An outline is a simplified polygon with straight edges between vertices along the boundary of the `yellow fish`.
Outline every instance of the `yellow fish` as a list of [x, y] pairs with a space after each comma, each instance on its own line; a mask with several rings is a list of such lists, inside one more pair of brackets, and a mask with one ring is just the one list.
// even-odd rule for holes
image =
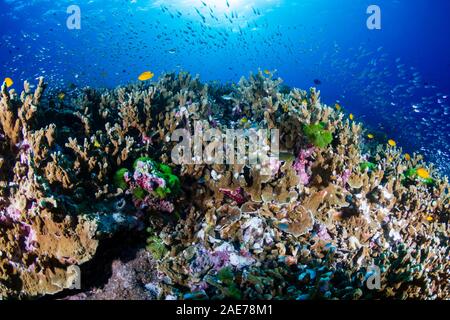
[[369, 139], [374, 139], [374, 135], [372, 134], [368, 134], [367, 137]]
[[428, 216], [426, 219], [427, 221], [432, 222], [434, 220], [432, 216]]
[[61, 92], [62, 93], [59, 93], [57, 97], [58, 97], [58, 99], [62, 101], [62, 99], [63, 101], [65, 97], [65, 93]]
[[12, 79], [8, 77], [7, 76], [4, 80], [4, 81], [6, 84], [7, 88], [11, 87], [14, 83]]
[[267, 69], [265, 69], [264, 72], [266, 75], [270, 75], [272, 73]]
[[389, 146], [394, 147], [398, 144], [393, 140], [392, 139], [388, 140], [388, 142]]
[[245, 117], [241, 119], [241, 123], [247, 123], [248, 121], [249, 120]]
[[148, 71], [141, 73], [138, 78], [141, 81], [146, 81], [152, 79], [154, 77], [154, 73], [151, 72], [151, 71]]
[[100, 148], [101, 146], [101, 145], [97, 139], [95, 139], [94, 142], [94, 147], [96, 148]]
[[335, 109], [338, 111], [341, 111], [342, 110], [342, 106], [341, 108], [340, 104], [336, 103], [335, 105]]
[[430, 177], [430, 175], [428, 171], [424, 168], [421, 168], [417, 169], [417, 174], [420, 178], [425, 179], [429, 179]]
[[411, 160], [411, 156], [407, 153], [404, 155], [405, 159], [405, 160], [410, 161]]
[[354, 115], [352, 113], [349, 115], [349, 118], [352, 122], [354, 119]]

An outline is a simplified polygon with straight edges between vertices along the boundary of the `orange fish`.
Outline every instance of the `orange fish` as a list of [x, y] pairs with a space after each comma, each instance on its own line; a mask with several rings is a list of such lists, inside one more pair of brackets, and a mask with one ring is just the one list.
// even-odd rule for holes
[[143, 81], [151, 80], [154, 76], [154, 75], [155, 74], [150, 71], [146, 71], [142, 73], [141, 73], [138, 78], [138, 80]]
[[12, 79], [8, 77], [7, 76], [4, 80], [5, 83], [7, 88], [11, 87], [14, 83]]
[[417, 174], [420, 178], [425, 179], [429, 179], [430, 177], [430, 175], [428, 171], [424, 168], [421, 168], [417, 169]]

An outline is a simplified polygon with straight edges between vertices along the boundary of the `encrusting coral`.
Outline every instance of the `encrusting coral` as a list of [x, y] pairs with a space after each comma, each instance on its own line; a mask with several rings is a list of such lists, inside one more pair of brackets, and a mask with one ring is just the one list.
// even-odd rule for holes
[[[260, 71], [232, 86], [202, 83], [187, 73], [165, 74], [156, 83], [131, 85], [113, 90], [86, 89], [61, 109], [51, 97], [43, 95], [45, 86], [42, 78], [33, 94], [27, 81], [21, 96], [2, 87], [0, 107], [0, 297], [35, 297], [71, 288], [76, 281], [77, 267], [93, 258], [101, 241], [121, 230], [151, 230], [148, 248], [155, 258], [160, 281], [152, 285], [158, 293], [158, 298], [173, 299], [229, 298], [248, 299], [350, 299], [391, 298], [449, 299], [449, 227], [450, 197], [447, 177], [441, 177], [417, 154], [407, 161], [399, 148], [364, 139], [362, 125], [346, 119], [345, 114], [321, 103], [319, 91], [280, 90], [282, 81]], [[204, 130], [215, 128], [223, 132], [230, 128], [248, 131], [253, 128], [280, 129], [280, 157], [269, 162], [271, 174], [263, 174], [260, 167], [248, 164], [210, 164], [198, 162], [177, 165], [171, 162], [171, 153], [176, 143], [169, 138], [177, 128], [195, 134], [200, 120]], [[380, 268], [380, 288], [371, 290], [366, 283], [373, 273], [372, 266]]]

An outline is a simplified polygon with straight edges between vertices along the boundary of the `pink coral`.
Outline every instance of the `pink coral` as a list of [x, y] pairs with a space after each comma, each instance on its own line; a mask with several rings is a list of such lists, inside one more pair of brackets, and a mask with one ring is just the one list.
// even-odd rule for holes
[[235, 201], [239, 205], [240, 205], [247, 201], [246, 200], [244, 195], [243, 193], [243, 189], [241, 188], [235, 189], [237, 190], [233, 190], [222, 188], [220, 188], [219, 191], [223, 193], [230, 198]]
[[167, 213], [172, 213], [175, 209], [174, 205], [170, 202], [165, 200], [153, 198], [152, 196], [148, 196], [143, 199], [144, 200], [135, 199], [134, 202], [135, 206], [141, 209], [147, 208], [156, 211]]
[[311, 148], [299, 150], [300, 151], [295, 162], [294, 163], [293, 167], [297, 172], [298, 176], [299, 174], [300, 181], [303, 185], [307, 185], [308, 184], [310, 180], [310, 176], [308, 173], [307, 167], [310, 165], [310, 160], [308, 160], [314, 153], [315, 152], [315, 148], [313, 147], [309, 147]]
[[21, 213], [18, 209], [14, 208], [15, 207], [11, 205], [7, 207], [5, 215], [6, 217], [11, 219], [13, 221], [17, 221], [20, 219]]
[[134, 179], [139, 186], [140, 187], [145, 190], [149, 192], [151, 192], [159, 187], [165, 187], [165, 180], [159, 177], [149, 173], [143, 173], [139, 171], [136, 171], [134, 175]]
[[142, 137], [142, 142], [145, 144], [149, 144], [151, 145], [153, 143], [152, 138], [148, 136], [145, 134], [143, 134]]
[[350, 171], [352, 170], [346, 169], [343, 173], [341, 177], [344, 187], [346, 185], [350, 177], [352, 172]]
[[328, 232], [328, 229], [323, 224], [319, 224], [317, 231], [317, 235], [321, 240], [328, 241], [332, 239]]
[[37, 239], [36, 233], [29, 224], [25, 224], [23, 225], [26, 230], [25, 240], [24, 242], [26, 251], [32, 251], [36, 249]]
[[272, 157], [270, 160], [269, 164], [272, 174], [272, 175], [276, 175], [279, 172], [282, 162], [278, 159]]

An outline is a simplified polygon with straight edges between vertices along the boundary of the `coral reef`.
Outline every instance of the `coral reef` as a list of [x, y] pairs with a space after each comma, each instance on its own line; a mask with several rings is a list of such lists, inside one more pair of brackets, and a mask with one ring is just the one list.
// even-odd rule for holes
[[[321, 103], [319, 91], [281, 90], [282, 81], [260, 71], [232, 86], [206, 84], [186, 73], [162, 75], [158, 82], [134, 84], [112, 90], [86, 89], [60, 109], [50, 96], [44, 96], [45, 85], [42, 78], [33, 93], [27, 82], [21, 95], [2, 87], [0, 107], [0, 297], [23, 298], [55, 293], [73, 286], [77, 275], [77, 267], [94, 258], [102, 240], [125, 233], [149, 230], [148, 250], [153, 256], [158, 279], [149, 284], [154, 299], [383, 299], [450, 299], [449, 275], [450, 270], [449, 225], [450, 200], [448, 178], [440, 176], [418, 153], [405, 160], [401, 148], [364, 138], [364, 126], [348, 119], [345, 114]], [[176, 143], [170, 137], [177, 128], [196, 133], [200, 120], [204, 130], [215, 128], [225, 133], [228, 128], [239, 129], [246, 134], [253, 128], [280, 129], [280, 158], [271, 155], [269, 175], [263, 173], [261, 166], [246, 164], [209, 164], [198, 161], [177, 165], [170, 160]], [[372, 273], [372, 265], [380, 269], [380, 288], [370, 289], [366, 284]], [[258, 157], [246, 141], [250, 159]]]

